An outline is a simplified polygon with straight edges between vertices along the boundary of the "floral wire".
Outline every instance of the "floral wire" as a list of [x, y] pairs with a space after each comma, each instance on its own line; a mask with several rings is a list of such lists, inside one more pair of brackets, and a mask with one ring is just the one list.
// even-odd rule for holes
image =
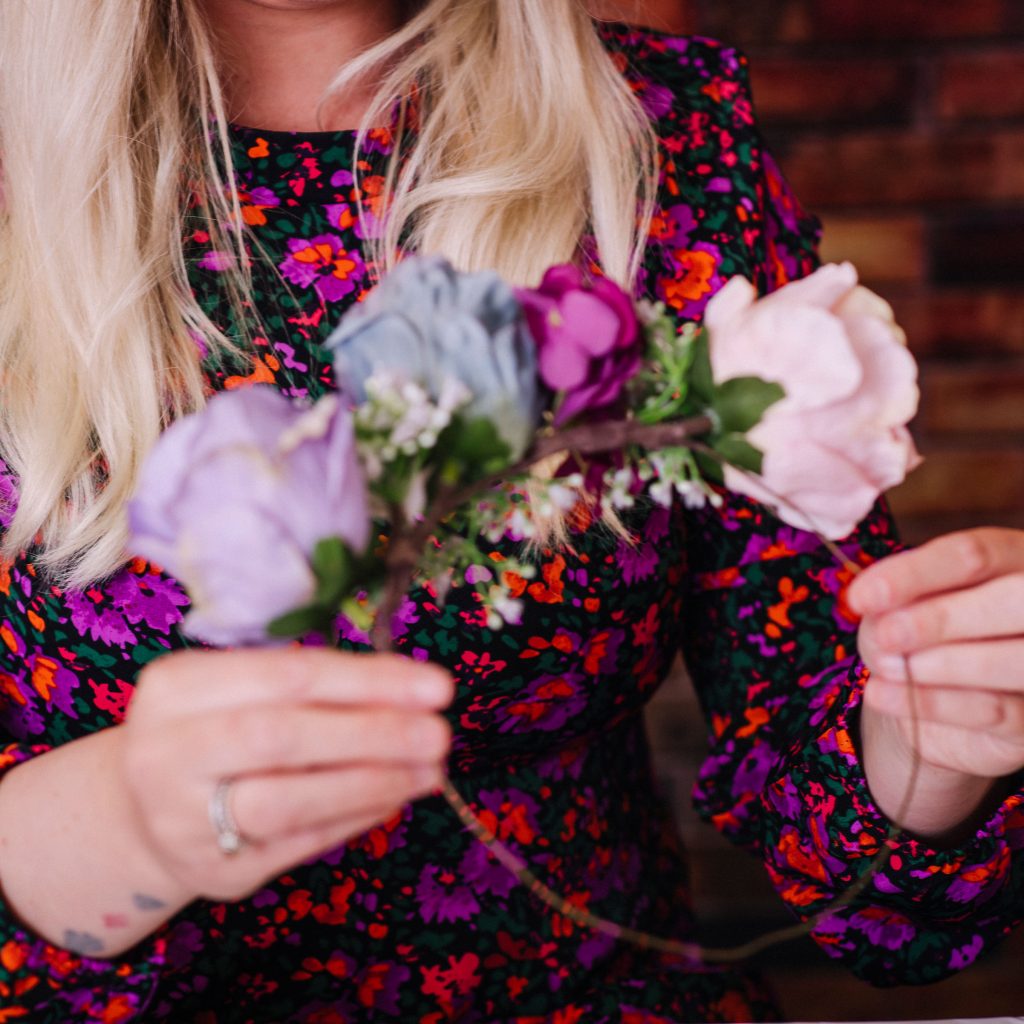
[[[582, 926], [644, 949], [682, 957], [701, 964], [730, 963], [745, 960], [771, 947], [811, 934], [821, 924], [854, 902], [887, 865], [904, 830], [898, 825], [891, 825], [878, 853], [871, 859], [865, 872], [830, 904], [802, 922], [770, 931], [738, 946], [718, 948], [666, 938], [620, 924], [580, 908], [545, 884], [474, 812], [445, 773], [440, 793], [469, 832], [534, 896], [562, 916]], [[391, 569], [387, 598], [381, 605], [372, 635], [375, 650], [391, 650], [391, 619], [401, 595], [411, 581], [413, 571], [406, 553]], [[918, 694], [908, 655], [903, 655], [911, 717], [913, 756], [910, 775], [894, 821], [904, 820], [916, 795], [921, 766]], [[854, 576], [863, 571], [802, 512], [792, 501], [767, 486], [759, 476], [741, 467], [732, 467], [757, 482], [773, 500], [802, 515], [827, 551]], [[529, 456], [513, 468], [520, 471], [553, 454], [557, 434], [536, 446]], [[449, 509], [481, 491], [493, 482], [490, 477], [449, 496], [442, 504]], [[717, 451], [690, 436], [672, 440], [725, 464], [726, 460]], [[415, 535], [431, 529], [443, 515], [436, 514], [410, 531]], [[562, 442], [572, 433], [575, 439], [585, 433], [589, 442], [593, 428], [584, 427], [562, 433]], [[707, 421], [697, 417], [689, 423], [691, 429], [705, 427]], [[631, 434], [651, 434], [651, 427], [640, 427], [638, 431], [624, 431]], [[578, 447], [591, 453], [599, 449], [594, 444], [583, 444]], [[403, 530], [396, 528], [392, 537], [398, 541]]]

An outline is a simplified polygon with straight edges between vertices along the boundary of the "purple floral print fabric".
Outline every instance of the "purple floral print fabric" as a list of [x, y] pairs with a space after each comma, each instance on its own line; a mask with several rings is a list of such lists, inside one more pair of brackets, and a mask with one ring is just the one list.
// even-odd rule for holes
[[[626, 520], [637, 541], [629, 546], [597, 523], [575, 522], [569, 546], [536, 554], [533, 578], [509, 577], [525, 608], [522, 623], [494, 632], [473, 597], [456, 591], [444, 604], [426, 588], [413, 592], [402, 610], [401, 651], [446, 665], [456, 676], [451, 777], [478, 814], [540, 876], [574, 902], [622, 923], [683, 939], [700, 938], [690, 907], [684, 851], [652, 775], [641, 713], [681, 648], [694, 677], [707, 722], [709, 750], [695, 795], [700, 814], [762, 859], [782, 898], [800, 915], [815, 912], [859, 878], [884, 838], [887, 824], [872, 802], [857, 757], [855, 717], [866, 674], [856, 654], [855, 624], [840, 601], [845, 576], [812, 535], [790, 529], [755, 504], [728, 495], [719, 509], [637, 507]], [[776, 1019], [777, 1010], [755, 975], [644, 953], [582, 928], [536, 902], [462, 828], [442, 800], [433, 796], [236, 904], [195, 903], [118, 961], [91, 960], [46, 943], [0, 908], [0, 1021], [296, 1022], [337, 1024], [367, 1021], [670, 1024], [683, 1021]], [[816, 267], [817, 222], [794, 199], [755, 127], [744, 56], [713, 40], [674, 37], [614, 24], [599, 27], [606, 46], [656, 122], [661, 140], [661, 188], [639, 290], [685, 321], [699, 320], [710, 296], [736, 273], [766, 292]], [[265, 329], [245, 365], [205, 364], [214, 390], [270, 382], [286, 394], [316, 396], [335, 386], [324, 341], [343, 310], [366, 294], [374, 271], [364, 242], [379, 230], [382, 176], [392, 143], [387, 131], [373, 133], [357, 181], [352, 172], [354, 133], [276, 133], [232, 125], [243, 214], [267, 255], [253, 254], [257, 302]], [[64, 592], [48, 583], [27, 552], [0, 570], [0, 767], [5, 768], [122, 720], [141, 666], [184, 643], [177, 629], [189, 603], [178, 584], [141, 560], [81, 593]], [[925, 982], [967, 965], [1016, 923], [1024, 906], [1024, 797], [1019, 791], [960, 849], [936, 851], [907, 838], [866, 892], [816, 930], [822, 949], [877, 983]], [[187, 240], [193, 289], [211, 318], [236, 333], [219, 280], [227, 259], [197, 226]], [[867, 562], [898, 546], [887, 510], [881, 505], [844, 544], [853, 558]], [[482, 553], [498, 572], [521, 545], [480, 540]], [[16, 501], [16, 480], [0, 475], [0, 499]], [[351, 632], [343, 646], [361, 650], [364, 638]]]

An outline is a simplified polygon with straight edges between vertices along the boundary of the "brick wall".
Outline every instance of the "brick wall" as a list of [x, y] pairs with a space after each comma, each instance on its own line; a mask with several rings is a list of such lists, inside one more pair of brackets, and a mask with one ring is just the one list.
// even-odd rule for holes
[[636, 12], [635, 19], [665, 29], [712, 35], [743, 47], [751, 57], [755, 101], [766, 134], [805, 205], [824, 218], [824, 258], [854, 260], [867, 283], [892, 301], [922, 367], [922, 411], [914, 427], [927, 462], [892, 497], [906, 536], [915, 543], [957, 527], [986, 523], [1024, 526], [1024, 204], [1024, 2], [1009, 0], [710, 0], [609, 0], [609, 8]]
[[[892, 302], [922, 368], [922, 407], [913, 429], [927, 461], [891, 497], [905, 536], [915, 543], [949, 530], [984, 523], [1024, 526], [1024, 3], [1018, 0], [634, 0], [635, 20], [668, 30], [711, 35], [742, 47], [751, 58], [754, 99], [765, 134], [799, 196], [824, 222], [823, 256], [828, 260], [851, 259], [866, 283]], [[1010, 1015], [1024, 1012], [1024, 983], [1020, 972], [1024, 935], [1020, 931], [1001, 953], [948, 982], [920, 990], [873, 991], [834, 967], [805, 942], [779, 949], [761, 961], [781, 992], [789, 1019], [898, 1019]], [[704, 742], [697, 710], [681, 670], [657, 697], [650, 719], [659, 773], [671, 795], [692, 854], [698, 907], [723, 941], [737, 941], [784, 919], [757, 866], [694, 820], [688, 794]]]
[[891, 300], [922, 366], [922, 405], [915, 429], [927, 462], [892, 497], [908, 539], [919, 541], [949, 529], [984, 522], [1024, 526], [1024, 188], [1024, 5], [1017, 0], [828, 0], [760, 0], [694, 0], [689, 14], [696, 29], [742, 45], [751, 56], [755, 100], [766, 132], [799, 196], [824, 219], [824, 257], [855, 260], [867, 283]]

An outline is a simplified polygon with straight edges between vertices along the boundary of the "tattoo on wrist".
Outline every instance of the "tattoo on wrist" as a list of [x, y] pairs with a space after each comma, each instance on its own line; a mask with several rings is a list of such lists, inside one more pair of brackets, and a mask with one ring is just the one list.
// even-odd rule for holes
[[132, 900], [134, 905], [138, 910], [145, 911], [154, 911], [164, 909], [167, 905], [165, 901], [150, 895], [137, 892], [133, 894]]
[[62, 945], [70, 951], [81, 956], [92, 956], [100, 954], [105, 950], [105, 944], [101, 939], [91, 933], [69, 929], [64, 932]]

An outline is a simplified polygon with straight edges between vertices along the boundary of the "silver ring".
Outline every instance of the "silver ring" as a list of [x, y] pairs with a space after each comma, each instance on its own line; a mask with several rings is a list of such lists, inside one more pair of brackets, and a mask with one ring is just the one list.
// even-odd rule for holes
[[234, 778], [226, 777], [218, 781], [209, 802], [209, 818], [215, 833], [218, 847], [225, 856], [232, 856], [238, 853], [248, 842], [237, 826], [229, 805], [230, 789], [234, 782]]

